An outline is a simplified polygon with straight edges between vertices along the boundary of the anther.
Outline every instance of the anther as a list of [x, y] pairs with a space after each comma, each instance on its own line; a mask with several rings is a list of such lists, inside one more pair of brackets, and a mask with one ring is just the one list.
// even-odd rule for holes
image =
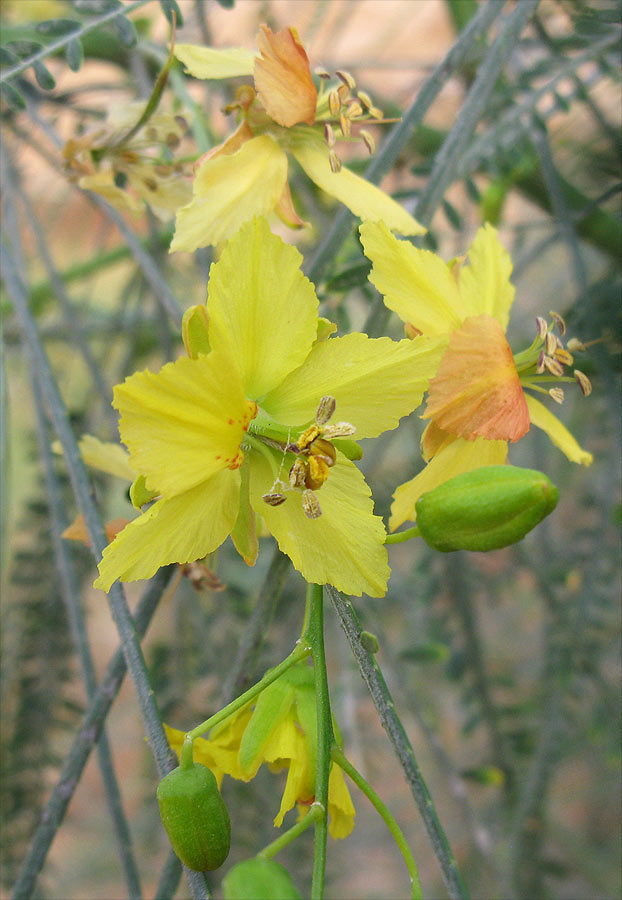
[[373, 106], [369, 109], [369, 113], [371, 118], [379, 120], [383, 119], [384, 115], [383, 111], [377, 107]]
[[363, 141], [370, 155], [374, 154], [376, 148], [375, 141], [371, 133], [366, 130], [360, 130], [359, 134]]
[[548, 356], [553, 356], [559, 344], [557, 337], [551, 332], [547, 332], [545, 339], [545, 351]]
[[368, 110], [372, 108], [373, 104], [370, 96], [364, 91], [359, 91], [357, 94], [359, 100], [364, 108]]
[[341, 161], [337, 155], [333, 150], [329, 150], [329, 161], [332, 172], [336, 173], [340, 171], [342, 167]]
[[551, 316], [557, 326], [559, 333], [563, 336], [566, 332], [566, 324], [562, 316], [554, 311], [550, 311]]
[[321, 507], [315, 493], [311, 490], [304, 490], [302, 497], [302, 508], [305, 515], [311, 519], [315, 519], [321, 516], [322, 512]]
[[577, 338], [573, 337], [567, 343], [567, 348], [572, 352], [580, 352], [584, 351], [588, 348], [582, 341]]
[[592, 386], [590, 381], [588, 377], [581, 371], [575, 369], [573, 374], [584, 396], [589, 396], [592, 391]]
[[566, 349], [561, 346], [559, 346], [556, 350], [554, 355], [557, 360], [565, 366], [569, 366], [573, 364], [574, 359], [571, 353]]
[[545, 355], [544, 362], [544, 367], [553, 375], [557, 377], [563, 376], [564, 369], [562, 365], [555, 359]]
[[336, 73], [337, 77], [351, 90], [354, 90], [356, 86], [355, 78], [348, 72], [344, 70], [337, 70]]
[[544, 372], [546, 355], [544, 348], [539, 353], [537, 362], [536, 371], [537, 374], [541, 374]]
[[337, 90], [334, 89], [329, 92], [328, 97], [328, 102], [330, 112], [333, 117], [338, 117], [341, 107], [341, 99]]
[[355, 99], [353, 98], [348, 101], [347, 108], [347, 113], [348, 117], [353, 119], [362, 116], [363, 112], [363, 108], [360, 103]]
[[292, 466], [289, 472], [289, 483], [292, 488], [293, 489], [302, 487], [305, 483], [307, 472], [307, 468], [305, 462], [301, 459], [297, 459]]
[[339, 117], [339, 122], [343, 137], [349, 137], [351, 134], [351, 122], [349, 118], [344, 114], [346, 113], [341, 113]]
[[274, 492], [276, 493], [269, 493], [262, 495], [262, 500], [269, 505], [275, 507], [280, 505], [285, 502], [287, 498], [283, 494]]
[[336, 90], [339, 99], [342, 104], [346, 102], [350, 94], [349, 88], [345, 84], [341, 84]]
[[323, 436], [326, 440], [330, 440], [341, 437], [349, 436], [355, 433], [356, 429], [355, 426], [348, 422], [338, 422], [331, 425], [328, 425], [323, 428]]
[[332, 416], [335, 410], [336, 406], [335, 398], [329, 395], [325, 395], [319, 402], [315, 417], [316, 424], [320, 426], [326, 424]]
[[334, 146], [336, 141], [334, 131], [331, 125], [328, 122], [324, 124], [324, 136], [328, 147], [332, 149]]
[[564, 392], [562, 388], [556, 387], [552, 387], [548, 392], [552, 399], [557, 403], [561, 405], [564, 401]]
[[326, 79], [330, 78], [330, 74], [323, 66], [319, 66], [314, 69], [315, 75], [322, 79]]
[[538, 336], [543, 342], [545, 340], [548, 332], [548, 327], [547, 323], [545, 319], [537, 315], [536, 320]]

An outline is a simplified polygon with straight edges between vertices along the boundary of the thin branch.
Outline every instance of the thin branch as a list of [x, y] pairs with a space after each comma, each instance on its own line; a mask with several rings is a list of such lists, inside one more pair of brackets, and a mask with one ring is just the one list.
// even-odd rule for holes
[[[489, 26], [501, 12], [504, 4], [498, 0], [488, 0], [471, 20], [443, 60], [434, 69], [422, 86], [416, 98], [400, 123], [393, 128], [381, 150], [365, 171], [364, 178], [377, 185], [391, 168], [416, 126], [422, 121], [425, 114], [452, 74], [463, 62], [476, 40], [481, 37]], [[347, 236], [354, 217], [347, 208], [342, 208], [335, 218], [333, 224], [316, 250], [305, 273], [316, 284], [321, 278]]]
[[368, 688], [377, 711], [406, 776], [427, 832], [451, 900], [465, 900], [469, 896], [459, 871], [457, 863], [437, 814], [427, 786], [417, 763], [414, 752], [401, 721], [396, 713], [393, 701], [383, 676], [374, 658], [361, 643], [361, 628], [351, 602], [331, 586], [326, 584], [326, 590], [334, 606], [363, 678]]
[[[66, 525], [60, 489], [55, 471], [52, 453], [49, 442], [43, 400], [37, 381], [33, 379], [32, 384], [37, 420], [37, 428], [42, 462], [49, 501], [53, 543], [58, 571], [60, 576], [61, 592], [68, 616], [74, 640], [78, 653], [88, 701], [93, 701], [97, 689], [95, 670], [85, 621], [80, 600], [80, 588], [68, 547], [60, 535]], [[138, 870], [133, 854], [131, 833], [123, 810], [121, 794], [114, 769], [111, 750], [106, 733], [102, 730], [97, 747], [100, 768], [118, 847], [119, 855], [126, 879], [129, 897], [133, 900], [138, 900], [142, 895]]]

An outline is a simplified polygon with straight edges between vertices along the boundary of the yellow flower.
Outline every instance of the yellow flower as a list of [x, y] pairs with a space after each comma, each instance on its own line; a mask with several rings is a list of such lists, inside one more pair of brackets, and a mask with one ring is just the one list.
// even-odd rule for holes
[[[243, 227], [212, 267], [208, 295], [204, 351], [166, 365], [156, 374], [140, 371], [115, 388], [113, 405], [121, 412], [120, 432], [146, 500], [160, 497], [105, 548], [96, 585], [106, 591], [117, 577], [127, 581], [150, 577], [161, 565], [203, 559], [231, 534], [236, 548], [250, 565], [257, 557], [255, 514], [260, 515], [280, 546], [309, 583], [329, 583], [350, 594], [383, 596], [389, 573], [382, 520], [374, 515], [369, 487], [352, 461], [361, 451], [351, 438], [374, 437], [393, 427], [419, 403], [428, 382], [418, 374], [416, 361], [430, 357], [438, 363], [438, 350], [426, 341], [375, 339], [356, 333], [340, 337], [326, 337], [334, 327], [317, 317], [318, 301], [312, 284], [300, 273], [301, 254], [271, 233], [266, 220], [256, 219]], [[185, 332], [191, 334], [202, 317], [193, 317]], [[341, 421], [331, 421], [336, 407]]]
[[[230, 109], [239, 109], [242, 121], [238, 128], [223, 144], [209, 152], [198, 164], [193, 187], [194, 195], [191, 203], [179, 210], [171, 250], [189, 251], [230, 238], [248, 219], [275, 211], [290, 227], [299, 227], [304, 224], [295, 211], [288, 187], [288, 152], [292, 154], [306, 173], [320, 188], [346, 205], [363, 220], [384, 221], [389, 227], [407, 235], [422, 233], [426, 230], [397, 203], [380, 189], [343, 167], [334, 149], [336, 137], [354, 140], [353, 126], [381, 120], [382, 116], [363, 91], [353, 97], [354, 80], [349, 73], [340, 73], [339, 87], [324, 90], [324, 76], [319, 96], [312, 79], [308, 58], [295, 30], [288, 28], [275, 33], [263, 24], [257, 36], [259, 55], [243, 49], [218, 50], [187, 44], [178, 45], [174, 52], [192, 76], [205, 79], [217, 79], [253, 75], [255, 86], [245, 85], [238, 90], [237, 101]], [[358, 134], [369, 150], [373, 149], [373, 138], [364, 129]]]
[[171, 152], [179, 143], [185, 131], [185, 123], [180, 118], [165, 114], [154, 114], [134, 134], [134, 129], [145, 109], [145, 102], [135, 102], [111, 108], [104, 124], [79, 138], [72, 138], [65, 144], [64, 153], [67, 167], [74, 175], [80, 187], [96, 192], [121, 211], [136, 214], [142, 211], [146, 202], [159, 218], [167, 218], [190, 199], [192, 192], [189, 182], [185, 180], [180, 166], [172, 160]]
[[[194, 743], [194, 759], [213, 770], [220, 784], [223, 773], [246, 782], [254, 778], [264, 761], [274, 773], [287, 769], [287, 779], [279, 811], [273, 822], [277, 828], [282, 824], [285, 814], [296, 805], [301, 819], [315, 799], [315, 788], [317, 749], [317, 720], [313, 669], [304, 662], [294, 666], [261, 692], [257, 700], [244, 707], [211, 731], [209, 739], [197, 739]], [[347, 837], [353, 829], [355, 810], [341, 769], [333, 763], [330, 770], [328, 803], [329, 831], [334, 840]], [[179, 754], [185, 733], [166, 727], [171, 747]]]
[[396, 239], [383, 224], [365, 223], [359, 228], [366, 254], [374, 262], [370, 280], [384, 296], [385, 304], [402, 318], [416, 345], [422, 333], [434, 340], [442, 352], [440, 366], [420, 373], [431, 378], [425, 417], [431, 420], [422, 437], [422, 452], [428, 464], [419, 475], [396, 489], [390, 522], [391, 530], [414, 516], [414, 507], [419, 496], [460, 473], [483, 466], [502, 464], [506, 460], [508, 445], [524, 436], [532, 424], [542, 429], [571, 461], [589, 466], [593, 456], [581, 448], [561, 422], [543, 404], [525, 392], [524, 388], [547, 394], [560, 403], [564, 395], [557, 383], [577, 381], [585, 394], [590, 392], [589, 380], [578, 369], [573, 377], [564, 376], [564, 366], [573, 364], [573, 356], [552, 329], [556, 324], [563, 335], [564, 322], [554, 314], [551, 326], [538, 317], [538, 332], [530, 348], [513, 356], [505, 336], [515, 291], [510, 281], [512, 266], [510, 256], [500, 243], [494, 228], [488, 224], [480, 228], [467, 254], [469, 265], [462, 258], [447, 264], [437, 255]]

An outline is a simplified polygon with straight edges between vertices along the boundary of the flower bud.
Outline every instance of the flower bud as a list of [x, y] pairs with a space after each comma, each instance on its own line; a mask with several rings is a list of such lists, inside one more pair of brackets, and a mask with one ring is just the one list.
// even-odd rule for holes
[[157, 796], [161, 818], [174, 851], [182, 862], [191, 869], [198, 871], [215, 870], [223, 864], [229, 852], [230, 844], [230, 822], [228, 812], [220, 794], [214, 774], [205, 766], [199, 763], [193, 763], [189, 766], [179, 766], [161, 780], [157, 789]]
[[295, 886], [288, 871], [280, 864], [273, 860], [260, 857], [256, 857], [236, 864], [227, 874], [222, 883], [224, 900], [264, 900], [268, 898], [272, 900], [300, 900], [300, 895]]
[[534, 470], [504, 465], [478, 468], [455, 477], [421, 496], [416, 504], [416, 521], [422, 537], [431, 547], [443, 552], [459, 550], [486, 551], [507, 546], [520, 540], [556, 507], [558, 500], [558, 491], [545, 474]]

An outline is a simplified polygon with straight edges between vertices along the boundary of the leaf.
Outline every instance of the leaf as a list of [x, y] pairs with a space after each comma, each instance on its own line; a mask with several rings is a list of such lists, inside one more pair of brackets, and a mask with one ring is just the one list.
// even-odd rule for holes
[[327, 281], [326, 288], [327, 291], [346, 291], [352, 288], [366, 283], [371, 267], [371, 263], [367, 262], [350, 267]]
[[442, 204], [444, 212], [448, 221], [456, 231], [461, 231], [463, 228], [463, 222], [461, 217], [453, 205], [449, 203], [446, 199], [443, 199]]
[[65, 57], [69, 68], [73, 71], [78, 71], [82, 64], [84, 57], [83, 47], [81, 42], [77, 37], [69, 42], [65, 51]]
[[24, 99], [19, 91], [10, 82], [4, 82], [0, 84], [0, 93], [4, 98], [8, 106], [15, 111], [25, 109], [26, 105]]
[[120, 0], [72, 0], [72, 7], [78, 12], [88, 15], [97, 15], [107, 13], [114, 9], [122, 6]]
[[42, 89], [47, 90], [52, 90], [56, 84], [55, 80], [41, 60], [34, 60], [32, 65], [37, 82]]
[[182, 13], [176, 0], [159, 0], [163, 12], [171, 26], [175, 23], [178, 28], [183, 26], [183, 22], [184, 22]]
[[58, 36], [70, 33], [81, 28], [81, 24], [76, 19], [58, 18], [39, 22], [36, 26], [36, 31], [42, 35], [51, 36]]
[[112, 18], [112, 23], [116, 29], [120, 40], [123, 45], [129, 47], [134, 46], [137, 41], [137, 35], [133, 24], [123, 15], [120, 14], [113, 19]]

